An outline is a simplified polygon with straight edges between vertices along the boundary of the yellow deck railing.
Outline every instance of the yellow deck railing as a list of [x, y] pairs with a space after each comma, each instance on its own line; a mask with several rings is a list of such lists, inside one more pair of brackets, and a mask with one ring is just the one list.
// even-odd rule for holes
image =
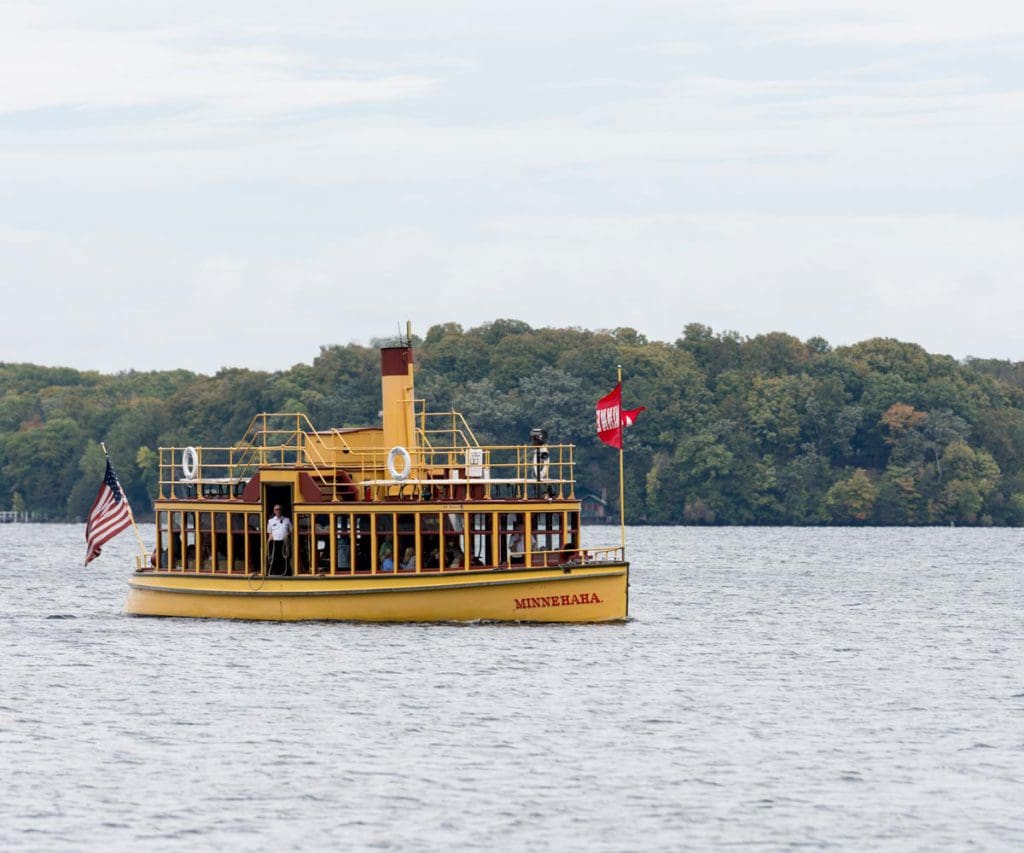
[[254, 417], [239, 443], [228, 447], [205, 446], [165, 447], [159, 449], [159, 498], [240, 499], [246, 484], [262, 468], [300, 468], [308, 472], [320, 488], [325, 500], [351, 499], [354, 487], [361, 497], [384, 498], [485, 498], [574, 497], [574, 444], [545, 445], [540, 456], [535, 445], [481, 445], [459, 412], [430, 413], [423, 411], [418, 414], [417, 439], [420, 446], [407, 449], [412, 459], [408, 476], [396, 479], [387, 471], [392, 448], [351, 446], [343, 430], [316, 431], [303, 413], [261, 413]]

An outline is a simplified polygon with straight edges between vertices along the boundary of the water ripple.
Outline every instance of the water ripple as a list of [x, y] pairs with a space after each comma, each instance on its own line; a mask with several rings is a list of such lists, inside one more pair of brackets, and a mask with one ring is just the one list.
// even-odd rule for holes
[[633, 564], [630, 622], [611, 626], [267, 624], [121, 617], [133, 542], [114, 540], [88, 569], [81, 569], [82, 527], [2, 525], [0, 554], [21, 555], [0, 574], [0, 630], [5, 652], [0, 674], [0, 847], [6, 850], [272, 850], [343, 849], [692, 850], [739, 846], [750, 849], [1012, 849], [1024, 846], [1020, 801], [1024, 756], [1020, 727], [1023, 563], [1018, 530], [753, 530], [640, 528], [629, 531]]

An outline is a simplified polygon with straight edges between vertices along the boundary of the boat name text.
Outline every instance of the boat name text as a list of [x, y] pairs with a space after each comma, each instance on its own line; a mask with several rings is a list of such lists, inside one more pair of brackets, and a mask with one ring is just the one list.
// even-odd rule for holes
[[550, 596], [530, 597], [515, 599], [515, 610], [549, 607], [567, 606], [585, 604], [600, 604], [603, 600], [595, 593], [570, 594]]

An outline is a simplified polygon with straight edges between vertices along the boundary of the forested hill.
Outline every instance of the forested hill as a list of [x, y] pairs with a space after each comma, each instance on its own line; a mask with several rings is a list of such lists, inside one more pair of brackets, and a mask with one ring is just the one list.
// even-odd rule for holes
[[[605, 494], [617, 514], [617, 453], [596, 441], [593, 404], [615, 385], [617, 364], [623, 367], [625, 408], [647, 407], [626, 436], [626, 509], [630, 523], [749, 524], [1023, 524], [1024, 520], [1024, 364], [933, 356], [916, 345], [882, 338], [833, 349], [825, 340], [774, 333], [747, 338], [691, 323], [674, 343], [649, 341], [633, 330], [534, 329], [518, 320], [499, 320], [467, 331], [455, 323], [432, 327], [417, 345], [417, 392], [435, 412], [453, 407], [464, 413], [480, 441], [525, 442], [532, 427], [546, 427], [552, 442], [577, 444], [579, 493]], [[380, 406], [378, 341], [370, 345], [323, 346], [313, 362], [273, 373], [227, 368], [210, 377], [181, 371], [102, 374], [24, 364], [0, 364], [0, 508], [34, 511], [55, 519], [83, 519], [102, 479], [104, 440], [138, 515], [148, 513], [156, 475], [156, 448], [161, 445], [231, 444], [241, 437], [255, 412], [304, 411], [318, 428], [377, 424]]]

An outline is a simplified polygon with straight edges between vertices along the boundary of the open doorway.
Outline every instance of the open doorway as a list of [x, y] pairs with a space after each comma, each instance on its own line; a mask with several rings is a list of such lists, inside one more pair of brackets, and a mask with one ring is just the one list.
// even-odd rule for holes
[[[292, 519], [292, 485], [263, 484], [264, 529], [268, 534], [268, 550], [265, 558], [268, 574], [278, 576], [294, 575], [294, 529]], [[279, 515], [274, 511], [278, 507], [282, 508]]]

